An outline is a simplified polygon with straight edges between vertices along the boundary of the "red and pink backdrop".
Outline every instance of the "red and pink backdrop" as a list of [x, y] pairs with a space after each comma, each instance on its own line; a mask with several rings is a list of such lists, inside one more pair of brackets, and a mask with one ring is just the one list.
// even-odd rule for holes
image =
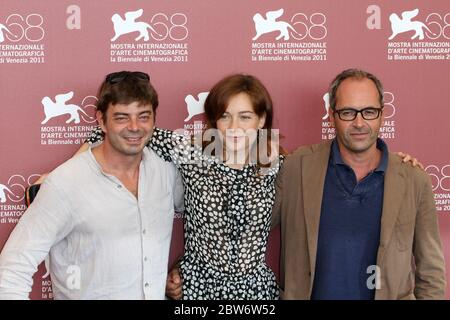
[[[3, 0], [0, 7], [0, 180], [0, 249], [25, 209], [23, 192], [41, 173], [50, 171], [74, 153], [93, 127], [97, 87], [108, 72], [123, 70], [141, 70], [148, 73], [160, 96], [157, 125], [164, 128], [177, 129], [182, 128], [193, 133], [203, 128], [202, 103], [210, 87], [225, 75], [238, 72], [250, 73], [260, 78], [269, 89], [275, 104], [275, 125], [285, 137], [282, 143], [287, 150], [334, 137], [326, 115], [328, 83], [337, 73], [346, 68], [359, 67], [377, 74], [385, 85], [386, 119], [381, 135], [388, 143], [391, 150], [408, 152], [424, 163], [433, 183], [442, 239], [447, 263], [447, 273], [450, 277], [450, 24], [450, 2], [446, 0], [423, 1], [303, 0], [266, 1], [248, 0], [237, 2], [186, 0], [148, 1], [64, 1]], [[45, 269], [42, 265], [35, 277], [32, 299], [48, 299], [52, 297], [49, 277], [44, 277]], [[279, 229], [271, 233], [267, 259], [274, 270], [279, 274]], [[182, 220], [176, 216], [170, 260], [182, 252]], [[450, 286], [446, 295], [450, 299]]]

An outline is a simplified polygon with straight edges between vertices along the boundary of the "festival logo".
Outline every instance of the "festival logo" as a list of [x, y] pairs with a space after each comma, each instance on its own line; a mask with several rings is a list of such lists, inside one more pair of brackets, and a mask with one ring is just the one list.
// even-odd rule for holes
[[392, 34], [389, 38], [390, 41], [395, 38], [399, 34], [411, 31], [415, 31], [411, 38], [411, 40], [418, 38], [420, 40], [424, 40], [424, 29], [426, 30], [435, 36], [435, 35], [423, 22], [419, 21], [412, 21], [412, 18], [416, 17], [419, 13], [419, 9], [413, 9], [415, 10], [407, 11], [403, 12], [401, 18], [395, 13], [392, 13], [389, 17], [391, 24]]
[[5, 20], [0, 20], [0, 64], [27, 64], [44, 63], [45, 59], [45, 52], [43, 40], [45, 36], [44, 21], [44, 17], [37, 13], [32, 13], [24, 15], [16, 13], [12, 13], [5, 18]]
[[76, 124], [80, 124], [80, 114], [85, 115], [85, 122], [93, 122], [96, 120], [91, 117], [82, 109], [78, 105], [72, 104], [66, 104], [69, 100], [73, 98], [74, 93], [72, 91], [65, 94], [59, 94], [55, 96], [55, 102], [48, 96], [44, 97], [41, 102], [44, 108], [45, 118], [40, 124], [45, 124], [51, 119], [63, 115], [70, 115], [70, 118], [65, 123], [71, 123], [72, 121]]
[[450, 164], [441, 165], [431, 164], [426, 167], [425, 170], [429, 175], [431, 179], [434, 196], [435, 200], [436, 208], [438, 212], [450, 212]]
[[4, 34], [3, 32], [7, 32], [10, 35], [15, 39], [19, 38], [18, 37], [18, 36], [14, 34], [4, 25], [0, 23], [0, 43], [4, 42], [5, 39]]
[[74, 91], [55, 95], [53, 99], [50, 95], [42, 98], [41, 103], [44, 113], [44, 118], [41, 123], [41, 145], [63, 145], [82, 144], [84, 140], [88, 137], [96, 122], [95, 114], [97, 98], [91, 95], [85, 97], [78, 103], [73, 103]]
[[143, 38], [144, 41], [150, 41], [149, 31], [150, 31], [161, 36], [157, 31], [147, 23], [142, 21], [136, 21], [137, 18], [141, 17], [143, 13], [143, 8], [135, 11], [125, 13], [125, 20], [118, 14], [114, 14], [111, 19], [113, 23], [115, 35], [111, 40], [113, 42], [117, 40], [120, 36], [131, 33], [138, 32], [139, 36], [134, 41], [138, 41]]
[[419, 7], [411, 10], [403, 11], [400, 15], [394, 12], [389, 15], [391, 33], [388, 39], [387, 50], [387, 59], [394, 61], [409, 61], [432, 60], [450, 60], [450, 24], [450, 13], [440, 13], [436, 12], [428, 13], [421, 13]]
[[201, 121], [196, 121], [193, 123], [188, 122], [195, 116], [200, 115], [204, 113], [204, 104], [209, 92], [201, 92], [195, 96], [190, 94], [185, 97], [185, 101], [188, 115], [184, 120], [185, 124], [184, 125], [184, 135], [192, 135], [197, 134], [201, 132], [205, 129], [206, 125]]
[[187, 26], [188, 18], [185, 14], [177, 12], [170, 15], [165, 13], [159, 12], [152, 15], [145, 15], [143, 9], [137, 9], [137, 10], [125, 12], [123, 15], [119, 13], [114, 13], [111, 18], [114, 33], [111, 39], [110, 50], [110, 62], [114, 63], [151, 62], [188, 62], [188, 40], [189, 31]]
[[[15, 195], [6, 185], [0, 184], [0, 203], [4, 203], [8, 200], [7, 199], [6, 195], [12, 195], [17, 198], [19, 198], [19, 196]], [[12, 201], [14, 201], [10, 199], [11, 198], [8, 198]]]
[[0, 182], [0, 224], [16, 224], [26, 209], [26, 206], [24, 201], [26, 188], [35, 182], [40, 176], [39, 174], [33, 174], [26, 176], [19, 174], [14, 174], [5, 181]]
[[193, 117], [200, 114], [204, 113], [204, 104], [209, 92], [202, 92], [197, 95], [197, 99], [195, 98], [191, 95], [190, 94], [186, 96], [185, 100], [188, 113], [188, 117], [183, 121], [187, 122]]
[[251, 60], [255, 62], [270, 61], [325, 61], [327, 57], [326, 43], [327, 29], [326, 23], [327, 19], [325, 14], [319, 12], [308, 14], [302, 12], [298, 12], [282, 17], [285, 13], [283, 8], [266, 12], [265, 15], [259, 13], [253, 14], [253, 19], [255, 30], [255, 34], [252, 38], [251, 51]]
[[262, 35], [276, 31], [280, 34], [276, 37], [276, 41], [281, 39], [285, 40], [289, 40], [290, 38], [289, 31], [297, 32], [288, 22], [282, 21], [275, 21], [284, 14], [284, 9], [280, 9], [275, 11], [270, 11], [266, 13], [266, 18], [264, 18], [259, 12], [253, 16], [253, 20], [255, 25], [256, 34], [252, 40], [255, 41]]

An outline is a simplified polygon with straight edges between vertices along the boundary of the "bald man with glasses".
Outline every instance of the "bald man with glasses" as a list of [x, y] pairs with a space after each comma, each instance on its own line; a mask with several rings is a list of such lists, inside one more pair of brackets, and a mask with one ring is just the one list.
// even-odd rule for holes
[[444, 261], [435, 205], [430, 180], [424, 171], [404, 164], [398, 155], [389, 153], [386, 143], [378, 137], [383, 120], [383, 89], [381, 83], [374, 75], [362, 70], [350, 69], [342, 72], [334, 80], [329, 89], [330, 103], [329, 116], [336, 133], [335, 140], [301, 148], [286, 159], [277, 181], [277, 194], [273, 212], [273, 224], [281, 223], [281, 298], [286, 299], [339, 299], [362, 300], [385, 299], [444, 299], [446, 285]]

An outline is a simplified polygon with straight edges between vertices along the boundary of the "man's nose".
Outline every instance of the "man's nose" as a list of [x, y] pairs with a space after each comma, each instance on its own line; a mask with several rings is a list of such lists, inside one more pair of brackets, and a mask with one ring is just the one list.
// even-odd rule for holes
[[137, 119], [131, 118], [128, 124], [128, 130], [133, 131], [139, 130], [138, 129], [138, 123]]
[[353, 122], [353, 125], [358, 128], [363, 126], [365, 122], [365, 120], [363, 118], [361, 113], [358, 113], [356, 116], [356, 117]]

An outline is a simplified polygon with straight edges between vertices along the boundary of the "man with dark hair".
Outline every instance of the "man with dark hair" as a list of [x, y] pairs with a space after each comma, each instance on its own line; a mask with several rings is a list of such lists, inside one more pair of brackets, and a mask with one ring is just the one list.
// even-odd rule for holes
[[31, 291], [32, 277], [40, 263], [49, 255], [49, 266], [55, 299], [164, 299], [165, 285], [175, 203], [177, 208], [181, 208], [183, 202], [182, 189], [177, 171], [173, 165], [160, 159], [150, 150], [144, 147], [152, 136], [158, 99], [156, 92], [145, 73], [124, 71], [109, 74], [103, 82], [98, 94], [97, 119], [105, 135], [103, 143], [77, 155], [51, 172], [43, 184], [36, 198], [12, 232], [0, 256], [0, 299], [26, 299]]
[[330, 120], [336, 131], [336, 138], [331, 141], [301, 148], [286, 159], [277, 181], [277, 198], [273, 211], [273, 223], [281, 222], [281, 298], [289, 299], [443, 299], [446, 287], [444, 262], [435, 206], [430, 180], [425, 172], [411, 166], [402, 165], [399, 157], [388, 152], [387, 145], [377, 136], [383, 120], [383, 91], [381, 83], [374, 75], [361, 70], [349, 69], [339, 74], [330, 86]]

